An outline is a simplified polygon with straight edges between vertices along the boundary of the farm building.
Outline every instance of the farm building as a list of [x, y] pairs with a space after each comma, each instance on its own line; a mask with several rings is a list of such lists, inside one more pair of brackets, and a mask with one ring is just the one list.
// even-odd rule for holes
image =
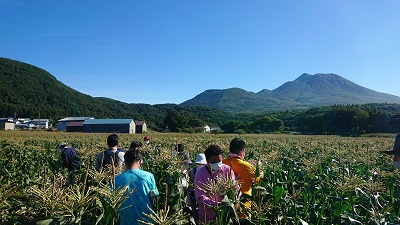
[[85, 121], [75, 121], [73, 122], [69, 122], [67, 126], [66, 127], [66, 131], [69, 132], [83, 132], [83, 122]]
[[92, 117], [68, 117], [58, 120], [57, 129], [57, 130], [62, 131], [66, 131], [67, 129], [68, 124], [72, 122], [82, 122], [82, 123], [86, 120], [91, 119], [95, 119]]
[[16, 123], [15, 126], [16, 129], [28, 130], [32, 130], [33, 125], [34, 126], [33, 124], [23, 123]]
[[136, 126], [135, 133], [145, 133], [147, 130], [147, 126], [145, 122], [143, 121], [136, 121], [135, 124]]
[[0, 120], [0, 130], [14, 130], [15, 128], [15, 123], [13, 122], [11, 122], [7, 120]]
[[211, 131], [209, 126], [207, 125], [205, 125], [204, 130], [204, 132], [210, 132]]
[[38, 129], [48, 129], [49, 127], [49, 119], [34, 119], [32, 120], [28, 123], [33, 125], [33, 128]]
[[83, 131], [85, 132], [106, 133], [135, 133], [135, 122], [131, 119], [91, 119], [83, 122]]
[[17, 118], [17, 121], [22, 124], [26, 124], [32, 120], [29, 118]]

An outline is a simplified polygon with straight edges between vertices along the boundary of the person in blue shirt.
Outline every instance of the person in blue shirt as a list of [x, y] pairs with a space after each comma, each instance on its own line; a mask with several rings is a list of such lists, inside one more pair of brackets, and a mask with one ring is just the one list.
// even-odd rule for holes
[[75, 148], [67, 147], [69, 146], [65, 143], [63, 142], [59, 144], [60, 152], [62, 160], [62, 165], [63, 167], [68, 169], [68, 184], [66, 185], [72, 185], [74, 182], [75, 174], [77, 170], [81, 165], [81, 162], [78, 156], [78, 152]]
[[124, 155], [126, 170], [120, 174], [115, 177], [115, 186], [117, 190], [124, 187], [128, 184], [128, 193], [132, 190], [134, 190], [127, 200], [123, 203], [120, 209], [120, 219], [121, 217], [120, 225], [131, 225], [138, 224], [138, 220], [149, 219], [143, 215], [143, 213], [150, 214], [152, 213], [150, 209], [152, 205], [151, 203], [152, 199], [159, 195], [158, 190], [156, 186], [154, 176], [149, 172], [140, 169], [142, 162], [142, 155], [139, 149], [130, 149]]

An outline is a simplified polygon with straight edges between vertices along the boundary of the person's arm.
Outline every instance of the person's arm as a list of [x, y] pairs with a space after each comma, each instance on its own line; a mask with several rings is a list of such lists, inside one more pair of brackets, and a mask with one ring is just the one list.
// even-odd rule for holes
[[230, 170], [229, 175], [230, 173], [230, 178], [234, 181], [236, 182], [235, 188], [237, 191], [240, 187], [240, 186], [238, 182], [238, 180], [235, 174], [231, 168], [229, 168]]
[[119, 158], [118, 161], [118, 166], [120, 166], [120, 167], [124, 165], [124, 160], [125, 162], [124, 158], [125, 152], [118, 152], [117, 158], [118, 157]]
[[159, 192], [157, 188], [155, 180], [154, 175], [151, 175], [151, 177], [152, 187], [151, 187], [154, 192], [155, 196], [158, 196], [159, 194]]
[[69, 164], [69, 160], [67, 156], [65, 150], [64, 152], [64, 148], [61, 152], [62, 164], [62, 165], [65, 169], [68, 165]]
[[95, 165], [95, 167], [96, 171], [100, 172], [99, 169], [100, 171], [100, 167], [102, 163], [102, 159], [104, 154], [104, 152], [102, 152], [98, 154], [96, 158]]

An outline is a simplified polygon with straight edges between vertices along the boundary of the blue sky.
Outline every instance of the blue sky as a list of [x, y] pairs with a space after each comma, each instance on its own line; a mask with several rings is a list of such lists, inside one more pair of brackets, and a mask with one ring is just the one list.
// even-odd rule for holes
[[264, 89], [275, 89], [285, 82], [294, 80], [303, 73], [335, 73], [362, 86], [378, 91], [400, 96], [400, 0], [373, 1], [369, 0], [302, 0], [282, 1], [254, 0], [248, 1], [226, 0], [167, 0], [163, 1], [145, 0], [96, 1], [0, 0], [0, 56], [32, 64], [48, 71], [63, 83], [85, 94], [112, 98], [123, 102], [156, 104], [163, 103], [181, 103], [208, 89], [223, 89], [237, 87], [254, 92]]

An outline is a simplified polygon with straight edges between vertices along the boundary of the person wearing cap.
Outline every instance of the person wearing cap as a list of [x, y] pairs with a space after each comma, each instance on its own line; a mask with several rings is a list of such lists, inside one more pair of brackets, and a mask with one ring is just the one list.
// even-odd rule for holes
[[126, 187], [126, 191], [129, 196], [122, 204], [120, 208], [120, 225], [132, 225], [139, 224], [139, 220], [143, 221], [148, 220], [153, 223], [150, 218], [145, 217], [143, 213], [154, 216], [154, 211], [151, 210], [152, 202], [159, 194], [155, 181], [154, 176], [152, 173], [145, 171], [141, 169], [142, 161], [142, 155], [140, 149], [132, 148], [126, 152], [124, 156], [126, 169], [124, 172], [115, 177], [115, 184], [116, 190]]
[[192, 164], [192, 162], [190, 158], [190, 154], [185, 152], [184, 149], [184, 145], [182, 144], [178, 144], [175, 148], [175, 151], [179, 152], [173, 157], [176, 157], [178, 161], [182, 161], [182, 165], [179, 171], [180, 171], [179, 181], [177, 186], [178, 190], [183, 196], [187, 196], [188, 189], [189, 185], [188, 178], [188, 174], [190, 167]]
[[182, 144], [178, 144], [175, 149], [177, 156], [183, 159], [183, 172], [185, 173], [189, 171], [187, 171], [192, 163], [192, 162], [190, 158], [190, 154], [184, 151], [184, 145]]
[[150, 144], [150, 140], [149, 136], [145, 136], [143, 140], [144, 145], [149, 145]]
[[[242, 194], [241, 199], [247, 209], [249, 209], [251, 205], [248, 199], [251, 199], [252, 193], [252, 186], [253, 182], [258, 183], [263, 176], [262, 172], [258, 177], [255, 177], [255, 171], [256, 167], [248, 162], [244, 161], [246, 144], [245, 145], [245, 141], [240, 138], [234, 138], [230, 143], [229, 149], [230, 151], [227, 158], [222, 161], [225, 164], [231, 167], [235, 174], [239, 182], [242, 184], [241, 189]], [[239, 214], [239, 217], [247, 217], [247, 215], [243, 214]]]
[[72, 185], [74, 182], [75, 174], [78, 167], [81, 166], [81, 162], [78, 156], [78, 152], [75, 148], [67, 147], [69, 146], [65, 143], [63, 142], [59, 144], [60, 152], [62, 160], [62, 165], [63, 167], [68, 169], [68, 181], [67, 185]]
[[101, 169], [105, 169], [105, 167], [110, 166], [112, 161], [114, 162], [114, 166], [122, 167], [124, 163], [124, 158], [125, 150], [121, 148], [118, 148], [119, 140], [119, 138], [117, 134], [112, 134], [107, 137], [107, 143], [108, 149], [99, 153], [96, 158], [95, 164], [95, 168], [99, 173]]
[[189, 172], [190, 184], [191, 184], [188, 189], [188, 193], [186, 199], [186, 203], [191, 206], [191, 215], [194, 219], [196, 222], [198, 219], [198, 205], [196, 201], [194, 187], [193, 188], [195, 174], [196, 174], [198, 170], [207, 164], [206, 158], [204, 154], [203, 153], [199, 153], [196, 157], [195, 163], [195, 167], [191, 169], [190, 174]]
[[395, 139], [394, 145], [392, 150], [384, 151], [381, 152], [388, 154], [389, 155], [393, 155], [393, 160], [392, 162], [395, 168], [399, 170], [400, 170], [400, 134], [398, 134]]

